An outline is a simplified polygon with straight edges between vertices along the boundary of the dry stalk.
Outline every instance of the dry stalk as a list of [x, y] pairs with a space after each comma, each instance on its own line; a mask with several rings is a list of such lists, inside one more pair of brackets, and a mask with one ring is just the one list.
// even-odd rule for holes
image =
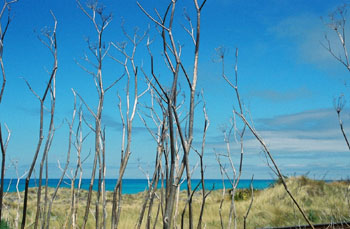
[[[45, 228], [45, 222], [46, 224], [45, 218], [47, 207], [48, 202], [47, 197], [48, 189], [47, 191], [48, 179], [48, 170], [47, 161], [48, 155], [54, 135], [55, 131], [54, 122], [55, 109], [56, 97], [56, 81], [55, 76], [52, 80], [52, 84], [50, 87], [51, 102], [50, 117], [49, 127], [44, 147], [39, 171], [39, 182], [37, 196], [36, 215], [35, 217], [34, 228], [37, 228], [39, 223], [39, 216], [43, 215], [42, 220], [42, 228]], [[52, 32], [48, 31], [43, 31], [43, 35], [47, 40], [47, 42], [39, 37], [40, 41], [46, 46], [48, 47], [53, 56], [54, 60], [54, 69], [57, 68], [57, 46], [56, 35], [57, 21], [53, 13], [51, 12], [52, 16], [54, 20], [54, 27]], [[41, 213], [41, 198], [42, 178], [43, 174], [44, 164], [46, 164], [46, 177], [45, 192], [44, 209], [43, 214]]]
[[337, 113], [337, 114], [339, 125], [340, 128], [345, 141], [349, 150], [350, 150], [350, 144], [345, 131], [343, 123], [341, 116], [341, 113], [345, 105], [345, 100], [343, 96], [344, 95], [340, 96], [339, 96], [337, 100], [334, 100], [334, 107]]
[[[204, 125], [203, 135], [202, 140], [202, 144], [201, 151], [200, 153], [196, 151], [200, 159], [200, 172], [201, 176], [202, 196], [202, 201], [201, 205], [199, 218], [198, 220], [197, 229], [198, 229], [202, 228], [202, 224], [204, 211], [206, 202], [206, 198], [210, 195], [211, 192], [214, 188], [214, 184], [210, 191], [206, 192], [205, 184], [205, 180], [204, 175], [205, 170], [204, 166], [203, 161], [205, 146], [207, 130], [208, 130], [210, 123], [206, 110], [206, 104], [207, 103], [203, 102], [203, 112], [205, 120]], [[202, 92], [202, 96], [203, 98], [203, 94]]]
[[[259, 142], [263, 149], [266, 153], [277, 173], [279, 178], [281, 181], [285, 190], [292, 200], [307, 223], [311, 228], [314, 228], [313, 224], [310, 221], [303, 210], [289, 190], [284, 177], [272, 156], [267, 146], [262, 138], [251, 124], [246, 118], [243, 112], [242, 111], [242, 105], [238, 88], [238, 72], [237, 67], [238, 53], [238, 49], [236, 49], [235, 56], [236, 56], [235, 73], [235, 83], [232, 83], [225, 74], [224, 69], [224, 64], [223, 66], [223, 70], [222, 75], [229, 85], [234, 89], [236, 96], [237, 103], [239, 104], [240, 110], [241, 111], [234, 110], [233, 112], [241, 119], [244, 124], [250, 131], [256, 139]], [[223, 64], [224, 62], [224, 53], [219, 53], [219, 57], [222, 62]]]
[[[345, 66], [350, 73], [350, 64], [348, 52], [345, 28], [347, 20], [346, 17], [349, 5], [347, 4], [343, 4], [337, 8], [334, 12], [330, 13], [328, 17], [329, 22], [325, 22], [325, 25], [330, 29], [334, 31], [337, 36], [339, 42], [341, 46], [341, 51], [338, 55], [334, 51], [330, 40], [325, 33], [325, 38], [326, 44], [322, 43], [321, 44], [338, 62]], [[348, 148], [350, 151], [350, 144], [344, 129], [343, 123], [341, 117], [341, 112], [345, 105], [345, 101], [343, 95], [339, 96], [337, 101], [334, 101], [334, 106], [337, 113], [338, 120], [341, 131]]]
[[[106, 160], [100, 156], [105, 157], [104, 150], [104, 137], [102, 125], [102, 116], [105, 93], [116, 84], [118, 80], [114, 81], [110, 86], [104, 88], [102, 70], [103, 61], [109, 50], [110, 45], [105, 48], [102, 38], [105, 30], [111, 21], [112, 19], [111, 14], [105, 16], [103, 6], [97, 1], [91, 2], [86, 5], [86, 8], [81, 4], [79, 0], [75, 0], [82, 12], [88, 17], [95, 29], [97, 36], [97, 43], [92, 45], [88, 39], [88, 47], [98, 64], [94, 64], [86, 55], [84, 60], [96, 70], [94, 71], [90, 71], [82, 65], [78, 63], [79, 66], [86, 72], [91, 75], [92, 75], [98, 96], [98, 104], [95, 112], [90, 108], [81, 96], [77, 94], [80, 99], [84, 104], [94, 118], [95, 125], [92, 129], [95, 135], [95, 151], [92, 171], [86, 204], [82, 228], [85, 228], [89, 217], [91, 200], [92, 194], [92, 190], [95, 178], [97, 166], [97, 161], [99, 164], [98, 172], [99, 176], [98, 182], [99, 184], [95, 206], [95, 215], [94, 213], [96, 229], [101, 226], [105, 229], [105, 214], [102, 214], [103, 219], [101, 225], [100, 220], [100, 210], [101, 184], [105, 182], [104, 173], [105, 169], [102, 161]], [[91, 14], [87, 11], [91, 11]]]
[[153, 121], [157, 127], [157, 133], [155, 134], [149, 127], [145, 119], [139, 114], [140, 118], [148, 130], [151, 135], [157, 143], [157, 151], [156, 155], [155, 166], [151, 181], [149, 181], [148, 188], [147, 192], [145, 193], [145, 197], [136, 226], [138, 228], [142, 227], [141, 226], [148, 202], [149, 202], [148, 209], [148, 213], [147, 217], [146, 228], [150, 228], [151, 222], [152, 211], [156, 190], [157, 192], [160, 176], [160, 172], [162, 160], [164, 149], [164, 143], [166, 140], [167, 133], [166, 120], [166, 116], [163, 110], [163, 120], [161, 120], [155, 110], [153, 101], [154, 97], [153, 89], [150, 90], [151, 97], [151, 101], [152, 105], [150, 107], [144, 106], [149, 109], [150, 113], [150, 117]]
[[[0, 22], [4, 21], [3, 20], [4, 14], [6, 10], [7, 12], [7, 18], [6, 25], [4, 29], [2, 27], [2, 23], [0, 23], [0, 63], [2, 78], [2, 82], [0, 92], [0, 104], [1, 104], [5, 88], [6, 82], [6, 77], [3, 59], [4, 39], [8, 28], [11, 21], [10, 10], [10, 5], [14, 3], [18, 1], [19, 0], [14, 0], [10, 1], [4, 1], [4, 3], [0, 12]], [[0, 136], [1, 152], [2, 156], [1, 169], [1, 173], [0, 194], [0, 221], [1, 223], [2, 215], [3, 194], [4, 186], [3, 182], [4, 180], [5, 173], [6, 147], [4, 145], [2, 138], [1, 127], [1, 122], [0, 124]]]
[[[171, 228], [174, 219], [173, 215], [177, 189], [178, 189], [184, 171], [186, 168], [187, 188], [187, 194], [189, 201], [188, 205], [189, 213], [189, 228], [193, 228], [192, 204], [190, 196], [192, 192], [191, 183], [191, 175], [188, 158], [191, 149], [193, 138], [193, 134], [195, 98], [198, 74], [198, 67], [200, 35], [200, 27], [201, 11], [206, 1], [205, 0], [199, 5], [197, 0], [193, 1], [196, 11], [196, 27], [195, 32], [189, 34], [194, 42], [194, 59], [192, 80], [191, 82], [186, 71], [181, 62], [181, 47], [176, 47], [173, 31], [173, 27], [176, 4], [176, 1], [171, 0], [162, 18], [156, 10], [157, 19], [152, 16], [137, 2], [138, 5], [148, 18], [161, 28], [161, 36], [163, 44], [163, 54], [166, 61], [166, 65], [172, 73], [173, 77], [170, 91], [166, 91], [155, 75], [153, 68], [153, 56], [149, 48], [151, 60], [151, 73], [153, 78], [156, 82], [155, 89], [159, 96], [166, 104], [167, 109], [170, 147], [170, 156], [165, 155], [166, 179], [165, 204], [165, 208], [163, 216], [163, 228]], [[177, 90], [179, 74], [182, 71], [186, 77], [189, 87], [189, 92], [190, 96], [188, 122], [187, 128], [182, 128], [177, 109]], [[177, 154], [176, 145], [176, 134], [179, 136], [183, 152], [183, 156], [178, 168], [175, 167]]]
[[243, 227], [244, 229], [248, 228], [246, 226], [247, 219], [249, 214], [252, 207], [252, 206], [254, 199], [254, 193], [253, 182], [254, 176], [253, 174], [250, 185], [251, 193], [251, 200], [246, 213], [243, 217], [244, 221], [243, 222]]
[[322, 43], [321, 44], [336, 60], [346, 67], [349, 72], [350, 70], [350, 65], [348, 53], [345, 33], [346, 17], [348, 6], [347, 4], [342, 4], [344, 5], [339, 6], [334, 12], [330, 13], [328, 17], [329, 21], [325, 23], [328, 28], [334, 31], [336, 35], [341, 46], [341, 50], [342, 54], [336, 54], [333, 49], [331, 42], [328, 37], [325, 33], [325, 38], [326, 44]]
[[[148, 32], [149, 31], [145, 31], [140, 37], [136, 30], [133, 37], [129, 36], [125, 29], [122, 24], [122, 29], [124, 34], [132, 45], [132, 49], [131, 54], [128, 54], [126, 50], [126, 46], [123, 42], [122, 44], [112, 42], [112, 46], [119, 52], [121, 53], [124, 58], [124, 61], [120, 61], [120, 60], [110, 55], [112, 59], [123, 66], [124, 70], [127, 80], [125, 99], [126, 106], [125, 113], [123, 113], [122, 100], [118, 93], [119, 102], [118, 106], [121, 118], [123, 128], [122, 129], [121, 152], [121, 159], [119, 173], [118, 177], [113, 193], [113, 195], [111, 225], [112, 228], [117, 228], [122, 207], [122, 179], [124, 175], [128, 162], [131, 152], [132, 130], [132, 126], [136, 111], [139, 99], [150, 89], [149, 84], [146, 90], [140, 93], [138, 91], [138, 67], [137, 67], [134, 59], [137, 47], [144, 39]], [[134, 84], [134, 91], [132, 105], [131, 103], [130, 92], [132, 80]]]
[[[57, 70], [57, 51], [56, 34], [56, 30], [57, 22], [52, 12], [51, 12], [54, 19], [55, 25], [53, 30], [51, 34], [50, 33], [46, 34], [49, 41], [49, 43], [44, 42], [46, 41], [41, 40], [42, 43], [48, 47], [53, 56], [54, 61], [50, 77], [45, 90], [41, 98], [31, 87], [29, 83], [25, 81], [30, 91], [36, 96], [40, 103], [40, 118], [39, 137], [33, 160], [32, 162], [26, 178], [25, 187], [23, 208], [22, 221], [21, 228], [24, 229], [26, 224], [27, 207], [28, 195], [29, 182], [32, 174], [34, 170], [38, 155], [39, 155], [44, 137], [43, 135], [44, 117], [44, 104], [50, 89], [51, 95], [51, 101], [52, 99], [51, 108], [50, 119], [49, 132], [53, 130], [53, 124], [55, 92], [55, 81]], [[47, 142], [46, 146], [44, 150], [44, 154], [47, 154], [50, 144], [50, 142]], [[34, 227], [37, 227], [38, 221], [38, 216], [35, 219]], [[37, 212], [40, 211], [40, 203], [37, 202]], [[53, 135], [50, 135], [51, 137], [47, 140], [51, 142]]]

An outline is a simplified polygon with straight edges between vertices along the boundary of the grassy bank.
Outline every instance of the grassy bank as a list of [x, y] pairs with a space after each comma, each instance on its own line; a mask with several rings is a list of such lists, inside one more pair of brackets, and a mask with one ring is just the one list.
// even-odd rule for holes
[[[348, 182], [340, 182], [326, 183], [322, 181], [311, 180], [304, 177], [293, 178], [288, 178], [287, 183], [291, 191], [304, 209], [310, 220], [314, 223], [321, 223], [350, 221], [350, 187]], [[304, 220], [281, 185], [277, 183], [274, 186], [264, 190], [254, 191], [254, 199], [252, 207], [247, 220], [247, 224], [248, 228], [275, 226], [281, 226], [305, 224]], [[69, 225], [70, 205], [70, 190], [61, 188], [54, 203], [50, 225], [51, 228], [61, 228], [65, 225]], [[144, 192], [139, 194], [127, 195], [123, 195], [123, 207], [120, 224], [120, 228], [134, 228], [137, 220], [144, 197]], [[222, 190], [215, 190], [208, 197], [206, 203], [203, 220], [203, 224], [208, 228], [220, 228], [219, 208], [222, 197]], [[251, 195], [249, 190], [238, 190], [235, 199], [237, 214], [238, 228], [243, 228], [243, 218], [250, 203]], [[8, 223], [11, 228], [15, 227], [17, 203], [18, 197], [16, 193], [7, 193], [4, 202], [4, 218]], [[36, 209], [36, 189], [32, 188], [29, 197], [28, 224], [29, 228], [34, 220]], [[227, 225], [231, 199], [229, 191], [227, 191], [224, 198], [222, 213], [225, 225]], [[193, 200], [194, 218], [195, 226], [198, 219], [199, 211], [201, 203], [201, 193], [199, 190], [194, 196]], [[80, 199], [78, 213], [78, 226], [82, 221], [87, 191], [81, 190], [79, 198]], [[186, 193], [180, 193], [179, 200], [179, 215], [176, 223], [180, 225], [181, 213], [186, 200]], [[107, 204], [107, 227], [109, 227], [111, 212], [111, 193], [108, 193]], [[90, 213], [88, 224], [90, 228], [95, 228], [93, 217]], [[152, 215], [155, 217], [159, 201], [154, 204]], [[161, 221], [159, 216], [157, 228], [161, 228]], [[91, 213], [93, 214], [95, 210], [95, 206], [91, 205]], [[49, 189], [49, 195], [50, 197], [54, 189]]]

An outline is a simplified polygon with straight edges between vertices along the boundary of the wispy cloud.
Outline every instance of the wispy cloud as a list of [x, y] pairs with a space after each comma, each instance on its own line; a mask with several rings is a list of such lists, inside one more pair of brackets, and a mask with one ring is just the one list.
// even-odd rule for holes
[[[310, 110], [303, 112], [285, 115], [280, 115], [276, 117], [256, 120], [255, 125], [259, 134], [263, 138], [278, 164], [283, 173], [287, 175], [302, 174], [309, 174], [318, 178], [334, 179], [345, 178], [350, 175], [348, 168], [349, 164], [348, 159], [349, 151], [341, 133], [335, 111], [330, 108], [326, 109]], [[247, 130], [244, 142], [245, 153], [243, 166], [245, 176], [249, 177], [252, 173], [263, 177], [267, 177], [272, 173], [268, 166], [261, 146], [255, 138]], [[226, 146], [221, 135], [208, 137], [206, 157], [211, 158], [213, 164], [215, 164], [215, 153], [222, 153], [226, 151]], [[230, 145], [234, 164], [238, 166], [240, 154], [240, 145], [232, 140]], [[343, 120], [346, 126], [350, 121], [349, 111], [344, 111]], [[209, 150], [210, 148], [215, 150]]]
[[[265, 141], [271, 151], [279, 153], [284, 153], [288, 154], [293, 153], [340, 153], [348, 151], [342, 135], [340, 131], [336, 114], [333, 109], [320, 109], [318, 110], [311, 110], [299, 113], [278, 116], [266, 119], [260, 119], [255, 122], [256, 128], [261, 136]], [[261, 148], [256, 140], [251, 134], [247, 133], [244, 143], [246, 150], [255, 152], [260, 150]], [[218, 149], [224, 149], [227, 147], [223, 143], [223, 136], [216, 136], [209, 139], [207, 146]], [[348, 123], [350, 120], [350, 115], [344, 115], [343, 119], [344, 123]], [[238, 149], [239, 145], [232, 142], [230, 146], [234, 149]]]
[[266, 90], [253, 90], [248, 94], [251, 96], [256, 97], [274, 102], [280, 102], [280, 103], [298, 99], [303, 98], [308, 98], [312, 96], [312, 92], [306, 88], [304, 87], [299, 87], [301, 88], [285, 91], [280, 91], [268, 89]]
[[303, 13], [303, 14], [291, 16], [281, 21], [275, 26], [268, 29], [268, 32], [272, 34], [277, 38], [286, 40], [290, 45], [290, 47], [295, 47], [297, 57], [302, 60], [316, 65], [322, 68], [328, 67], [336, 62], [333, 58], [322, 45], [327, 43], [324, 37], [326, 33], [332, 45], [335, 54], [341, 53], [341, 47], [338, 39], [336, 35], [333, 31], [329, 30], [320, 17], [325, 15], [317, 15], [310, 13]]
[[[300, 157], [304, 155], [298, 153], [312, 153], [315, 157], [314, 153], [343, 153], [348, 151], [342, 135], [340, 131], [338, 122], [335, 111], [332, 109], [321, 109], [317, 110], [311, 110], [299, 113], [278, 116], [266, 119], [260, 119], [255, 122], [256, 129], [260, 135], [265, 141], [271, 151], [279, 155], [282, 154], [291, 155], [297, 152]], [[254, 137], [247, 131], [244, 142], [245, 149], [247, 153], [255, 152], [255, 153], [260, 151], [261, 147]], [[222, 136], [213, 136], [208, 139], [207, 146], [220, 151], [226, 149]], [[231, 147], [234, 150], [239, 150], [239, 145], [232, 140]], [[343, 119], [344, 123], [348, 123], [350, 120], [350, 115], [344, 115]]]
[[[338, 128], [338, 123], [336, 113], [334, 109], [318, 109], [314, 110], [309, 110], [302, 112], [291, 114], [277, 116], [272, 118], [260, 119], [256, 120], [256, 124], [260, 129], [265, 130], [283, 130], [281, 131], [290, 130], [298, 130], [303, 131], [305, 130], [310, 131], [314, 130], [318, 131], [321, 129], [327, 129], [328, 131], [331, 129]], [[344, 116], [345, 121], [349, 119], [349, 116]]]

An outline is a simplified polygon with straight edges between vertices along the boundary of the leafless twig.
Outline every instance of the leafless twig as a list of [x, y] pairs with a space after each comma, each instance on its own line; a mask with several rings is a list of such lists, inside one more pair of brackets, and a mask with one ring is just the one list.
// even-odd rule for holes
[[[39, 138], [35, 153], [29, 170], [27, 176], [25, 186], [23, 210], [21, 229], [25, 229], [27, 210], [28, 192], [29, 182], [35, 166], [37, 158], [39, 154], [44, 136], [43, 137], [44, 115], [44, 103], [47, 97], [48, 92], [51, 91], [51, 101], [52, 99], [50, 117], [49, 133], [53, 130], [53, 121], [55, 109], [55, 82], [58, 65], [57, 64], [57, 50], [56, 33], [57, 21], [53, 13], [51, 12], [52, 16], [54, 20], [54, 29], [49, 33], [45, 35], [49, 41], [50, 44], [49, 49], [53, 56], [53, 65], [50, 77], [45, 90], [42, 97], [38, 96], [27, 81], [26, 82], [29, 89], [38, 99], [40, 103], [40, 121], [39, 134]], [[46, 145], [43, 154], [47, 154], [53, 135], [49, 134]], [[37, 227], [38, 222], [38, 217], [36, 216], [34, 227]], [[39, 209], [37, 209], [37, 215], [39, 215]]]
[[[285, 190], [292, 200], [305, 220], [309, 225], [311, 228], [315, 228], [311, 222], [305, 214], [305, 213], [292, 194], [289, 190], [284, 177], [272, 156], [267, 146], [262, 138], [255, 129], [252, 125], [246, 118], [243, 112], [242, 111], [242, 104], [238, 88], [238, 74], [237, 65], [238, 53], [238, 49], [236, 49], [236, 53], [235, 54], [236, 58], [235, 71], [235, 84], [228, 80], [230, 79], [224, 77], [234, 89], [235, 91], [237, 103], [239, 104], [239, 109], [238, 111], [234, 109], [234, 113], [240, 118], [246, 127], [253, 135], [260, 144], [270, 160], [278, 175], [278, 176], [282, 183]], [[224, 59], [224, 55], [220, 55], [219, 57], [223, 60]], [[224, 69], [222, 75], [225, 76]]]
[[244, 218], [244, 222], [243, 225], [244, 229], [248, 228], [246, 226], [247, 219], [251, 209], [254, 199], [254, 191], [253, 184], [254, 176], [253, 174], [250, 185], [251, 193], [251, 200], [246, 213], [243, 217]]

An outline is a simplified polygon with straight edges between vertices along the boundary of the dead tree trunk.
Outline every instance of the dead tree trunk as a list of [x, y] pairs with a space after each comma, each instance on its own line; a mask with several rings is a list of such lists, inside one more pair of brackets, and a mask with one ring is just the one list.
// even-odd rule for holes
[[[1, 103], [6, 83], [6, 77], [4, 65], [3, 60], [4, 38], [5, 38], [6, 32], [11, 21], [10, 12], [10, 5], [18, 1], [19, 0], [15, 0], [11, 1], [8, 1], [10, 2], [5, 1], [2, 7], [0, 14], [0, 62], [2, 78], [2, 82], [0, 92], [0, 105]], [[1, 122], [0, 124], [0, 137], [1, 153], [2, 157], [1, 168], [1, 172], [0, 193], [0, 221], [1, 223], [2, 215], [2, 209], [3, 197], [4, 183], [5, 169], [6, 149], [3, 142], [1, 128]], [[1, 24], [5, 12], [6, 10], [8, 15], [6, 25], [3, 31]]]
[[[56, 103], [56, 87], [55, 76], [52, 80], [52, 86], [50, 87], [51, 99], [50, 120], [49, 127], [46, 140], [40, 165], [39, 178], [39, 183], [37, 195], [37, 200], [36, 213], [34, 225], [34, 229], [38, 227], [40, 212], [41, 214], [41, 194], [42, 178], [45, 161], [47, 169], [47, 161], [48, 155], [54, 135], [55, 130], [54, 127], [55, 101]], [[54, 28], [52, 34], [44, 34], [48, 42], [41, 40], [43, 44], [49, 47], [54, 59], [54, 68], [57, 68], [57, 50], [56, 33], [57, 21], [55, 17], [52, 12], [54, 20]], [[45, 197], [45, 209], [43, 215], [45, 216], [46, 212], [47, 198], [47, 188], [46, 187]], [[45, 228], [45, 217], [43, 217], [42, 223], [42, 227]], [[46, 173], [46, 183], [45, 188], [48, 184], [48, 173]]]
[[202, 228], [203, 216], [206, 202], [206, 198], [210, 195], [211, 192], [214, 188], [214, 184], [210, 191], [206, 192], [205, 183], [205, 179], [204, 174], [205, 170], [203, 161], [205, 146], [207, 130], [208, 130], [210, 123], [206, 110], [206, 104], [203, 100], [203, 111], [205, 120], [203, 134], [201, 151], [199, 152], [196, 151], [198, 155], [200, 158], [200, 172], [201, 176], [202, 196], [202, 201], [200, 209], [199, 219], [198, 220], [197, 229], [201, 229]]
[[[126, 50], [126, 44], [112, 43], [112, 45], [125, 59], [122, 61], [112, 56], [110, 56], [112, 59], [123, 66], [126, 77], [126, 88], [125, 101], [126, 105], [125, 109], [125, 113], [123, 113], [122, 98], [118, 93], [119, 101], [119, 105], [118, 105], [122, 123], [123, 128], [122, 130], [121, 151], [121, 155], [119, 173], [117, 181], [113, 191], [112, 211], [111, 224], [111, 228], [117, 228], [118, 226], [122, 205], [122, 179], [124, 175], [128, 162], [131, 152], [132, 131], [132, 127], [133, 121], [135, 116], [139, 98], [143, 96], [149, 89], [149, 87], [144, 91], [139, 94], [138, 89], [138, 67], [137, 67], [134, 59], [137, 47], [143, 40], [147, 34], [148, 30], [139, 36], [135, 30], [133, 37], [129, 36], [122, 24], [122, 29], [125, 36], [129, 41], [132, 45], [132, 49], [131, 54], [128, 54]], [[134, 86], [133, 95], [130, 93], [132, 80]], [[133, 96], [133, 100], [129, 98]]]
[[[94, 183], [96, 172], [97, 166], [97, 162], [101, 160], [101, 153], [103, 152], [102, 135], [102, 115], [103, 109], [105, 92], [111, 87], [104, 88], [102, 73], [102, 68], [103, 60], [108, 53], [109, 47], [104, 48], [103, 41], [103, 34], [105, 30], [109, 24], [111, 20], [111, 15], [104, 15], [103, 8], [98, 2], [92, 2], [87, 4], [87, 8], [91, 10], [91, 14], [83, 7], [79, 0], [76, 1], [76, 2], [84, 14], [89, 18], [95, 29], [97, 34], [97, 40], [96, 45], [92, 44], [88, 40], [88, 47], [93, 54], [97, 61], [97, 65], [93, 64], [91, 65], [96, 68], [95, 71], [90, 71], [86, 68], [79, 64], [81, 68], [92, 76], [94, 80], [98, 96], [98, 103], [96, 112], [92, 111], [92, 109], [87, 105], [82, 97], [78, 94], [79, 97], [94, 118], [95, 125], [93, 129], [92, 129], [95, 135], [95, 151], [92, 171], [86, 204], [83, 223], [81, 228], [85, 228], [88, 220], [92, 195], [92, 191]], [[95, 215], [96, 225], [99, 225], [99, 198], [97, 198]], [[91, 63], [87, 57], [85, 59], [86, 63]], [[101, 182], [101, 176], [99, 176], [99, 185]], [[102, 170], [101, 165], [99, 165], [99, 170]], [[98, 19], [101, 22], [97, 22]]]
[[2, 156], [1, 172], [1, 176], [0, 193], [0, 223], [1, 221], [2, 208], [3, 194], [4, 181], [5, 169], [5, 159], [6, 153], [2, 137], [1, 124], [0, 126], [0, 144]]
[[151, 101], [152, 105], [149, 107], [145, 106], [149, 111], [151, 115], [144, 115], [151, 118], [157, 128], [157, 133], [154, 133], [148, 125], [145, 119], [139, 114], [140, 118], [157, 144], [156, 156], [153, 175], [151, 181], [149, 181], [148, 189], [145, 194], [145, 197], [136, 226], [137, 228], [141, 228], [142, 223], [144, 215], [146, 211], [147, 205], [148, 203], [148, 212], [147, 217], [146, 228], [151, 228], [151, 221], [152, 211], [155, 195], [161, 174], [160, 172], [162, 163], [163, 152], [166, 150], [165, 146], [165, 142], [167, 138], [167, 118], [166, 113], [163, 106], [162, 107], [161, 101], [157, 100], [160, 107], [161, 107], [163, 115], [163, 119], [161, 119], [155, 110], [154, 103], [154, 91], [152, 88], [150, 91], [151, 97]]
[[[50, 77], [43, 95], [41, 98], [31, 87], [27, 80], [26, 83], [32, 93], [36, 96], [40, 103], [40, 121], [39, 134], [39, 138], [34, 156], [28, 174], [26, 178], [25, 187], [24, 197], [23, 210], [22, 221], [21, 228], [24, 229], [26, 222], [27, 208], [28, 194], [29, 182], [31, 178], [32, 173], [33, 173], [37, 158], [39, 154], [44, 136], [43, 137], [44, 113], [44, 104], [47, 97], [49, 91], [55, 91], [54, 86], [55, 86], [54, 81], [55, 83], [56, 74], [58, 66], [57, 65], [57, 53], [56, 32], [56, 28], [57, 22], [52, 12], [55, 24], [54, 29], [50, 35], [47, 36], [49, 43], [42, 41], [50, 50], [53, 56], [54, 60], [53, 66]], [[50, 112], [54, 114], [54, 109]]]
[[72, 119], [70, 123], [68, 121], [69, 128], [68, 147], [66, 161], [65, 166], [63, 169], [61, 176], [55, 189], [53, 194], [52, 194], [48, 209], [46, 214], [47, 214], [46, 220], [44, 224], [43, 223], [43, 228], [49, 229], [50, 227], [50, 221], [52, 206], [57, 194], [58, 190], [60, 187], [63, 180], [66, 175], [67, 170], [70, 162], [71, 148], [72, 144], [73, 128], [76, 115], [76, 96], [74, 93], [74, 106], [73, 110]]
[[[165, 86], [160, 83], [153, 70], [153, 56], [150, 50], [151, 62], [151, 73], [156, 82], [158, 94], [166, 105], [167, 109], [170, 148], [169, 163], [166, 159], [167, 174], [166, 183], [167, 183], [165, 195], [165, 207], [163, 217], [163, 228], [170, 228], [173, 224], [173, 213], [175, 201], [176, 191], [180, 183], [183, 173], [186, 169], [188, 203], [189, 217], [188, 227], [193, 228], [192, 206], [190, 197], [192, 192], [191, 187], [191, 176], [188, 156], [191, 149], [193, 138], [193, 133], [195, 102], [195, 97], [198, 75], [199, 44], [200, 42], [200, 25], [201, 11], [206, 1], [205, 0], [199, 5], [197, 0], [193, 1], [196, 11], [196, 28], [192, 28], [192, 24], [189, 15], [185, 18], [189, 21], [190, 29], [185, 29], [189, 34], [194, 44], [194, 51], [193, 74], [191, 80], [181, 61], [181, 48], [176, 45], [173, 29], [176, 5], [176, 1], [172, 0], [169, 4], [162, 18], [156, 10], [158, 20], [153, 17], [138, 3], [138, 5], [148, 18], [152, 20], [155, 24], [161, 28], [161, 36], [163, 44], [163, 53], [168, 67], [172, 75], [172, 82], [169, 91], [164, 90]], [[186, 128], [181, 127], [181, 123], [177, 109], [177, 101], [179, 77], [180, 72], [184, 74], [188, 84], [190, 101], [189, 104], [188, 124]], [[177, 171], [176, 169], [176, 157], [177, 153], [176, 146], [176, 136], [178, 135], [181, 143], [183, 155]]]

